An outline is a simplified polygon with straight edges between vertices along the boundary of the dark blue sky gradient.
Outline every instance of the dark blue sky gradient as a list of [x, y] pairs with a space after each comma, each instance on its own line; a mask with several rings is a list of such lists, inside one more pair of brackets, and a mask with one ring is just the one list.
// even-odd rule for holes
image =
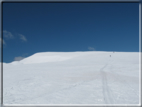
[[[3, 3], [3, 31], [5, 30], [9, 32], [13, 35], [14, 39], [8, 39], [3, 36], [5, 43], [3, 47], [3, 58], [4, 62], [10, 62], [14, 60], [14, 58], [19, 56], [26, 57], [38, 52], [46, 52], [50, 51], [59, 52], [84, 51], [89, 51], [88, 47], [92, 47], [97, 51], [111, 51], [134, 52], [139, 52], [139, 3]], [[22, 34], [26, 37], [27, 41], [21, 41], [18, 36], [18, 34]]]

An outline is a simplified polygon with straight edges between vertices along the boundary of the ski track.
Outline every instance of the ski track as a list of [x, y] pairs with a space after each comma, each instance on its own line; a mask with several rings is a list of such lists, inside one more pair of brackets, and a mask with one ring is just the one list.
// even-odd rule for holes
[[100, 70], [102, 77], [102, 82], [103, 92], [104, 100], [106, 104], [114, 104], [115, 100], [113, 99], [115, 98], [112, 92], [112, 91], [108, 85], [107, 76], [105, 71], [103, 70], [108, 66], [108, 62], [106, 65], [105, 63], [105, 66], [100, 69]]

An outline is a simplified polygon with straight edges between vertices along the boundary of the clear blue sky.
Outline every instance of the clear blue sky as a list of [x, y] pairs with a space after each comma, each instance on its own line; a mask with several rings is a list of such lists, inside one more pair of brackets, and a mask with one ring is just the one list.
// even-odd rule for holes
[[9, 62], [27, 57], [35, 53], [40, 52], [61, 52], [84, 51], [110, 51], [133, 52], [139, 52], [139, 3], [3, 3], [3, 38], [4, 42], [3, 47], [3, 62]]

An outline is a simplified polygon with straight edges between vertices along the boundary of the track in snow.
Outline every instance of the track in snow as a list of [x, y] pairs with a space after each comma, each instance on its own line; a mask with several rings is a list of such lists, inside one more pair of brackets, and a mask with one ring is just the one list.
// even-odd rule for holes
[[102, 83], [103, 87], [102, 85], [103, 89], [103, 92], [104, 100], [106, 104], [114, 104], [114, 98], [112, 92], [109, 87], [108, 84], [106, 72], [103, 70], [106, 68], [108, 64], [107, 64], [102, 68], [100, 70], [102, 77]]

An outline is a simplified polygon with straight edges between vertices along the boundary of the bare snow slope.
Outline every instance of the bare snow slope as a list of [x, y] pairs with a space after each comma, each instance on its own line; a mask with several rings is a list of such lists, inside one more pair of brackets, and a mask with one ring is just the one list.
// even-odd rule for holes
[[20, 61], [14, 62], [7, 64], [3, 64], [4, 82], [4, 104], [139, 104], [139, 53], [133, 52], [92, 52], [53, 52], [37, 53], [31, 56]]

